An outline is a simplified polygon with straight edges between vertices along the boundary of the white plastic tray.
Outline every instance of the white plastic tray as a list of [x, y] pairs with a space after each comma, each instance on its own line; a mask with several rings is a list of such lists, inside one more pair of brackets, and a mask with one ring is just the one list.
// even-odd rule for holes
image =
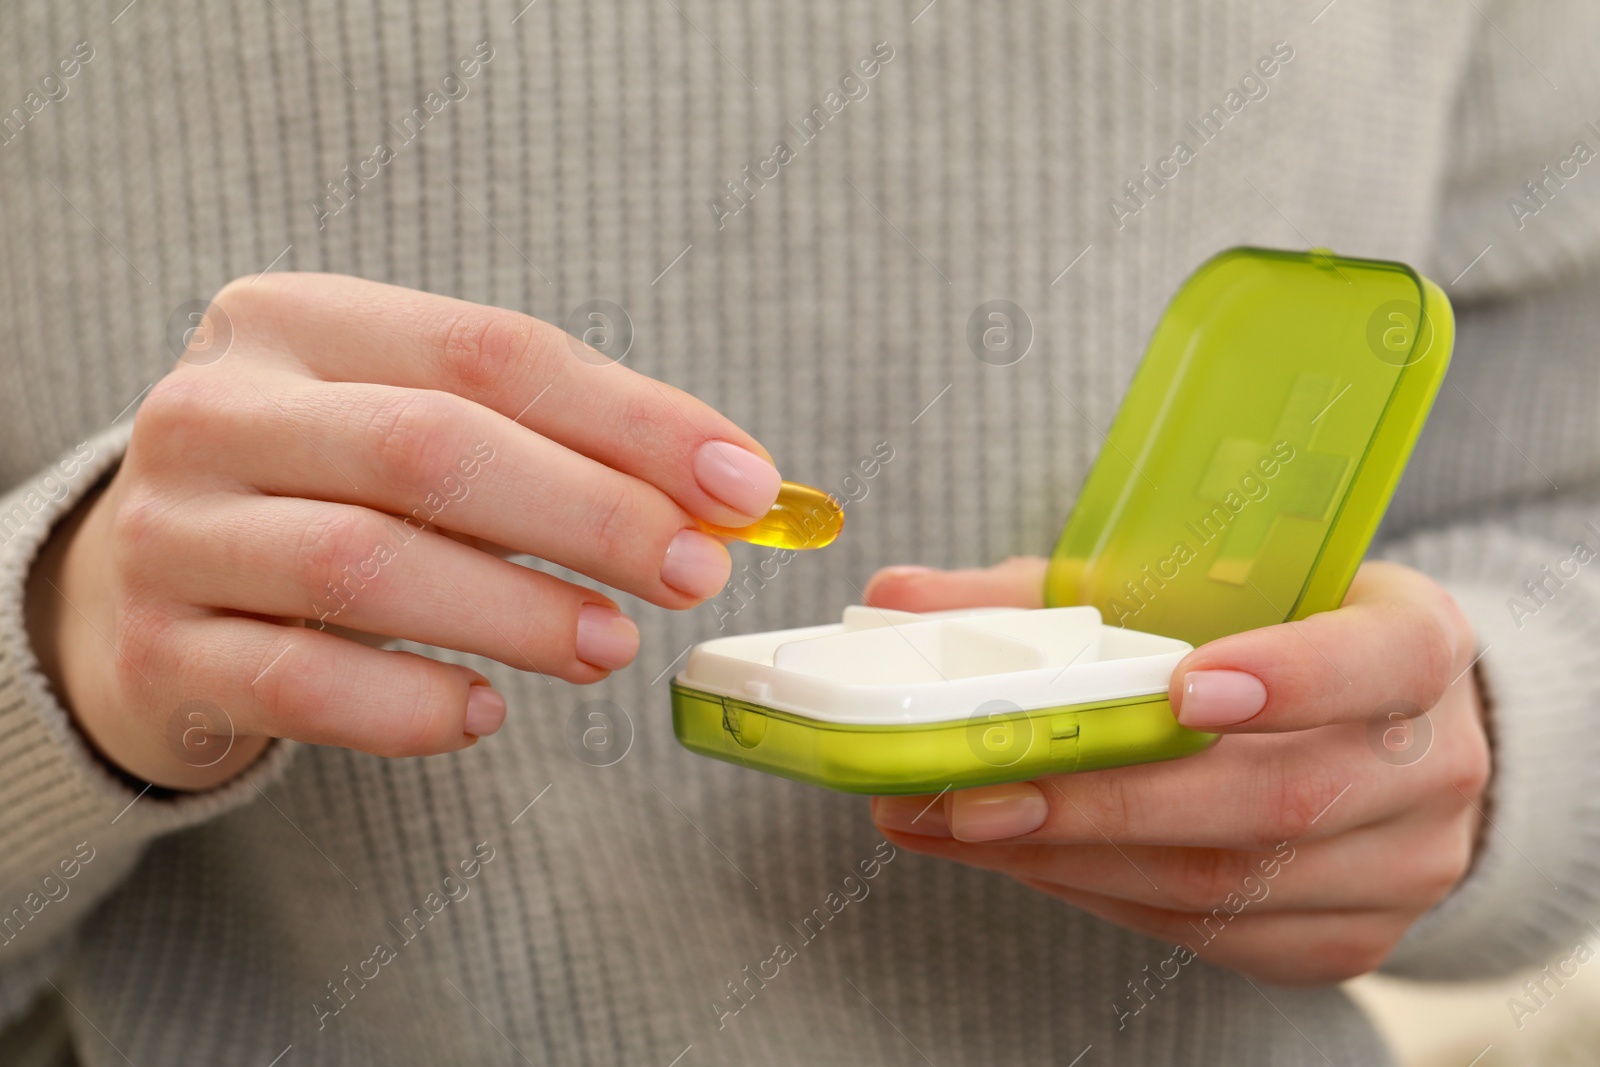
[[845, 608], [841, 623], [713, 639], [695, 646], [677, 680], [684, 686], [830, 722], [861, 725], [930, 723], [970, 717], [985, 704], [1002, 700], [1024, 711], [1166, 692], [1172, 670], [1192, 646], [1179, 640], [1104, 625], [1095, 607], [1041, 609], [986, 608], [919, 614], [856, 605]]

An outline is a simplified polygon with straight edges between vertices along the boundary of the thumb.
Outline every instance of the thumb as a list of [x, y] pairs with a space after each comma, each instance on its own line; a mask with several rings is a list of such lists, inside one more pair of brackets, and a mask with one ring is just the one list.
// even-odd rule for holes
[[1180, 722], [1194, 729], [1225, 732], [1273, 732], [1303, 730], [1339, 723], [1370, 721], [1376, 710], [1395, 705], [1414, 715], [1430, 710], [1465, 673], [1475, 656], [1473, 628], [1448, 593], [1426, 575], [1391, 563], [1369, 562], [1361, 567], [1342, 607], [1302, 619], [1222, 637], [1189, 653], [1175, 668], [1171, 687], [1172, 705]]
[[1047, 561], [1038, 557], [1015, 557], [987, 568], [946, 571], [924, 567], [894, 566], [881, 569], [868, 581], [863, 598], [868, 605], [887, 609], [924, 612], [974, 607], [1000, 606], [1030, 608], [1042, 607]]

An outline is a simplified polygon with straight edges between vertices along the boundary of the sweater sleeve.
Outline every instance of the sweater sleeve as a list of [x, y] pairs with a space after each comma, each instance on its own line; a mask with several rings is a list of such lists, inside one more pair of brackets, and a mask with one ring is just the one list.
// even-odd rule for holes
[[1549, 505], [1526, 507], [1502, 519], [1413, 536], [1383, 554], [1441, 578], [1475, 626], [1480, 654], [1479, 671], [1493, 739], [1493, 774], [1481, 808], [1487, 820], [1472, 871], [1450, 896], [1411, 928], [1383, 970], [1412, 978], [1455, 979], [1496, 976], [1570, 951], [1580, 938], [1593, 939], [1585, 924], [1600, 919], [1600, 733], [1594, 712], [1600, 707], [1600, 493]]
[[1587, 0], [1563, 0], [1539, 5], [1504, 2], [1478, 4], [1476, 41], [1463, 71], [1443, 168], [1429, 272], [1448, 284], [1458, 322], [1456, 355], [1428, 426], [1397, 494], [1378, 553], [1433, 575], [1450, 590], [1475, 627], [1493, 751], [1493, 773], [1482, 808], [1488, 820], [1471, 871], [1454, 892], [1413, 926], [1382, 969], [1398, 976], [1437, 979], [1490, 977], [1569, 952], [1600, 914], [1600, 516], [1600, 259], [1600, 72], [1586, 52], [1600, 33], [1600, 7]]
[[24, 618], [25, 593], [30, 566], [53, 529], [115, 466], [125, 449], [129, 430], [125, 423], [90, 438], [0, 500], [0, 813], [0, 965], [0, 1026], [23, 1011], [72, 943], [72, 933], [92, 908], [129, 874], [147, 843], [160, 834], [206, 820], [255, 798], [259, 787], [280, 773], [295, 746], [279, 741], [246, 773], [215, 790], [196, 794], [174, 794], [131, 779], [93, 752], [53, 693], [30, 646]]

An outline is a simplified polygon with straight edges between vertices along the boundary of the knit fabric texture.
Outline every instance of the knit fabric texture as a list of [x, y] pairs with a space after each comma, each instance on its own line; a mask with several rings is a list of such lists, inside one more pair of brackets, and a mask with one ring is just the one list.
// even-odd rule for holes
[[[55, 1062], [64, 1034], [82, 1064], [1124, 1064], [1377, 1064], [1388, 1057], [1371, 1025], [1338, 989], [1280, 989], [1195, 961], [1118, 1017], [1135, 984], [1173, 951], [994, 874], [891, 850], [873, 828], [865, 801], [692, 756], [673, 739], [666, 681], [694, 641], [835, 620], [881, 564], [975, 565], [1050, 550], [1165, 303], [1199, 262], [1231, 245], [1314, 247], [1410, 262], [1446, 286], [1459, 312], [1457, 359], [1374, 550], [1432, 574], [1454, 592], [1476, 626], [1497, 738], [1488, 831], [1470, 877], [1406, 936], [1387, 969], [1424, 980], [1492, 975], [1569, 950], [1599, 910], [1600, 593], [1589, 567], [1532, 598], [1525, 585], [1600, 536], [1600, 304], [1592, 298], [1600, 260], [1600, 14], [1594, 4], [1240, 0], [1051, 3], [473, 0], [461, 4], [15, 0], [0, 39], [0, 591], [0, 1021], [0, 1063]], [[621, 598], [643, 631], [637, 663], [587, 690], [436, 649], [485, 671], [511, 705], [501, 732], [448, 757], [394, 760], [284, 742], [225, 788], [177, 797], [127, 779], [88, 748], [40, 672], [21, 615], [27, 572], [52, 528], [120, 458], [138, 399], [172, 365], [172, 316], [234, 278], [284, 270], [338, 271], [521, 310], [565, 327], [587, 301], [611, 300], [632, 324], [627, 365], [698, 395], [759, 437], [787, 474], [848, 499], [846, 535], [832, 548], [762, 569], [768, 550], [737, 546], [730, 592], [683, 614]], [[991, 298], [1021, 306], [1034, 334], [1026, 356], [1004, 367], [979, 359], [966, 340], [973, 310]], [[612, 732], [603, 757], [580, 739], [594, 724]], [[775, 976], [763, 964], [781, 941], [795, 953]]]

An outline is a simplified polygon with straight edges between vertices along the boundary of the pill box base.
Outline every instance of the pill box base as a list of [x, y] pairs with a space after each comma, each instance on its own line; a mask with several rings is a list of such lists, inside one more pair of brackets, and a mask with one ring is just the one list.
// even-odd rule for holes
[[672, 682], [673, 724], [679, 742], [698, 754], [834, 790], [867, 795], [912, 795], [1178, 758], [1196, 753], [1215, 743], [1217, 735], [1190, 730], [1177, 723], [1165, 694], [1041, 709], [928, 724], [859, 725], [825, 722]]

